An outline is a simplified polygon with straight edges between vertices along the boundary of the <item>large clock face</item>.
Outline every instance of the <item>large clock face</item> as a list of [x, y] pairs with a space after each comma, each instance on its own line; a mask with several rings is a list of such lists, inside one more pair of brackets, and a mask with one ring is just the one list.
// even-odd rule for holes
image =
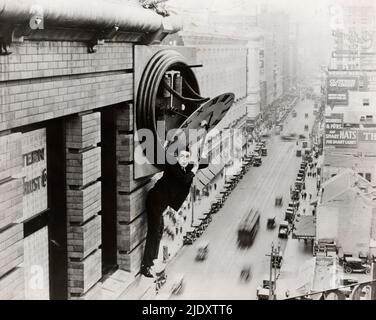
[[154, 138], [154, 155], [147, 156], [155, 159], [147, 159], [156, 166], [160, 165], [158, 155], [165, 154], [166, 148], [170, 142], [171, 132], [179, 128], [183, 131], [187, 132], [191, 129], [200, 129], [201, 122], [205, 120], [209, 130], [216, 126], [230, 108], [234, 100], [234, 95], [230, 93], [220, 95], [211, 100], [207, 97], [202, 97], [200, 94], [199, 86], [195, 75], [191, 67], [185, 60], [184, 56], [174, 50], [168, 49], [163, 49], [154, 54], [143, 70], [139, 82], [136, 86], [137, 90], [136, 107], [136, 119], [137, 129], [148, 129], [152, 131]]
[[[181, 54], [171, 49], [165, 49], [157, 52], [150, 60], [146, 66], [142, 74], [137, 91], [136, 114], [137, 129], [148, 129], [152, 131], [155, 139], [156, 154], [164, 151], [167, 133], [172, 129], [179, 128], [200, 105], [210, 99], [201, 97], [197, 80], [192, 70]], [[156, 159], [150, 159], [154, 164]]]

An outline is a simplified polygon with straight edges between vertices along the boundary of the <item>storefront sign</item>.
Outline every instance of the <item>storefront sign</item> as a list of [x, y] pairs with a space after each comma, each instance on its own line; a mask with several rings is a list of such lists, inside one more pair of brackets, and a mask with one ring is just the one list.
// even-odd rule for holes
[[344, 128], [343, 119], [343, 114], [339, 113], [333, 113], [326, 116], [325, 121], [325, 146], [350, 147], [356, 147], [358, 139], [357, 138], [357, 131], [352, 129], [348, 129]]
[[330, 90], [330, 92], [341, 92], [345, 90], [353, 90], [357, 89], [358, 85], [357, 84], [357, 78], [355, 77], [328, 77], [328, 90]]
[[348, 105], [348, 90], [358, 90], [358, 77], [347, 77], [329, 76], [327, 79], [327, 105]]
[[327, 146], [346, 147], [356, 148], [357, 146], [357, 132], [356, 130], [336, 129], [332, 129], [334, 130], [330, 130], [326, 131], [325, 136], [325, 143]]
[[24, 219], [27, 219], [47, 209], [47, 161], [46, 138], [46, 130], [44, 129], [37, 130], [25, 133], [22, 136], [23, 169], [23, 209]]
[[360, 130], [359, 133], [359, 141], [364, 142], [376, 142], [376, 130]]

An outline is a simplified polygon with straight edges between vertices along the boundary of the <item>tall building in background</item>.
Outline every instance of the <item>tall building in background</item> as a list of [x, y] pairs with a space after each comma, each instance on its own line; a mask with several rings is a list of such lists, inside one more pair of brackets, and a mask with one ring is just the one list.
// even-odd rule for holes
[[373, 1], [352, 1], [344, 3], [334, 3], [329, 7], [331, 32], [334, 42], [332, 54], [327, 75], [326, 99], [327, 105], [325, 116], [325, 141], [324, 156], [323, 179], [328, 179], [344, 168], [350, 168], [372, 183], [376, 185], [376, 165], [375, 161], [376, 153], [376, 71], [375, 20], [374, 16], [376, 7]]
[[289, 18], [286, 13], [278, 11], [270, 11], [264, 7], [260, 7], [257, 18], [257, 25], [262, 30], [264, 47], [264, 72], [265, 82], [264, 86], [266, 90], [265, 94], [266, 96], [266, 105], [268, 105], [283, 95], [284, 91], [288, 90], [286, 83], [289, 77], [288, 75], [289, 37]]
[[376, 46], [375, 39], [375, 6], [373, 1], [365, 0], [359, 1], [352, 1], [345, 5], [340, 2], [334, 3], [329, 7], [331, 19], [332, 34], [334, 41], [334, 48], [331, 63], [331, 68], [341, 70], [366, 70], [372, 67], [375, 63], [375, 50]]

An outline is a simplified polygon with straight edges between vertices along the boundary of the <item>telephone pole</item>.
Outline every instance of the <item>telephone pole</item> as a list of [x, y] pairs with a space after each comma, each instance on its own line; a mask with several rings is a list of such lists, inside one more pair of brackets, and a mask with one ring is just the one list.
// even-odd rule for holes
[[279, 263], [280, 255], [280, 243], [278, 243], [278, 247], [274, 247], [274, 243], [272, 241], [271, 250], [271, 254], [266, 256], [270, 256], [270, 264], [269, 285], [269, 300], [274, 300], [276, 297], [276, 292], [275, 294], [276, 289], [277, 271]]

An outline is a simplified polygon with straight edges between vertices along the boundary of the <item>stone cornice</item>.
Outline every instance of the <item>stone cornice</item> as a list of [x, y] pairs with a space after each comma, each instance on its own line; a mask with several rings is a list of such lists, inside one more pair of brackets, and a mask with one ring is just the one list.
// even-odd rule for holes
[[135, 3], [116, 3], [106, 0], [25, 0], [21, 1], [9, 0], [0, 0], [0, 35], [2, 43], [6, 42], [10, 43], [25, 38], [31, 40], [61, 40], [94, 41], [100, 40], [134, 42], [147, 44], [160, 41], [168, 34], [176, 32], [182, 29], [182, 22], [177, 15], [163, 17], [152, 10], [146, 9]]

